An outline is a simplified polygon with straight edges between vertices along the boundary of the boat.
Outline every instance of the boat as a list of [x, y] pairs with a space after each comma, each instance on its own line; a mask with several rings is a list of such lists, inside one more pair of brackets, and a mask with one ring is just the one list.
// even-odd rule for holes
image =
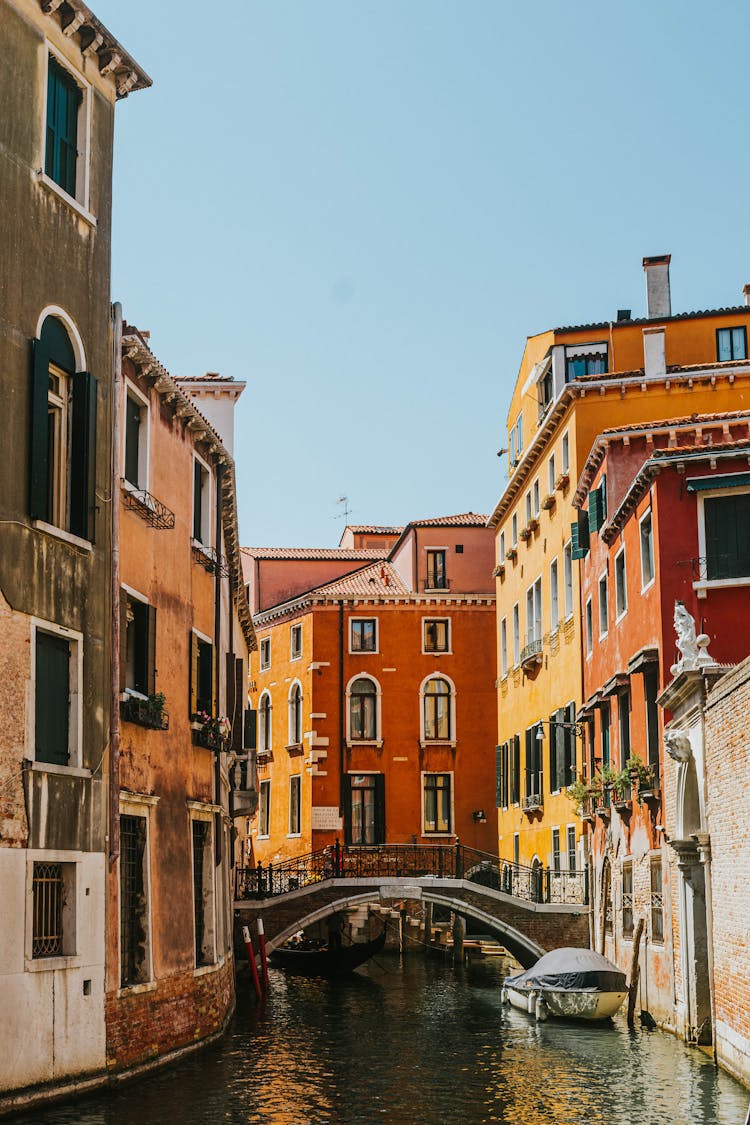
[[348, 974], [381, 951], [385, 945], [386, 933], [385, 927], [379, 936], [368, 942], [358, 942], [347, 946], [333, 947], [325, 945], [318, 948], [310, 947], [310, 943], [291, 944], [283, 945], [269, 953], [269, 960], [274, 967], [283, 969], [287, 972], [306, 976], [331, 978]]
[[551, 1015], [557, 1017], [590, 1020], [603, 1020], [612, 1017], [620, 1007], [628, 992], [625, 974], [604, 956], [591, 950], [567, 947], [554, 950], [542, 956], [533, 967], [520, 974], [504, 979], [501, 999], [516, 1008], [534, 1015], [540, 1021]]

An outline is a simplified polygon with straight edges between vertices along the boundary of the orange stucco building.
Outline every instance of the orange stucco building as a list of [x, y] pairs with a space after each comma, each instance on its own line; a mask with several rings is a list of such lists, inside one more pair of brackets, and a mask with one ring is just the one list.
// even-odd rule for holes
[[248, 652], [255, 641], [240, 566], [233, 464], [225, 444], [193, 399], [161, 365], [148, 346], [148, 335], [126, 325], [122, 337], [122, 366], [115, 378], [119, 427], [119, 540], [115, 553], [120, 609], [113, 624], [120, 709], [113, 731], [112, 806], [113, 859], [108, 884], [106, 1020], [108, 1068], [118, 1070], [176, 1052], [221, 1030], [234, 1007], [231, 887], [232, 846], [231, 815], [250, 787], [243, 733]]
[[[259, 650], [251, 658], [250, 695], [257, 714], [258, 813], [242, 856], [244, 864], [275, 862], [341, 841], [350, 844], [460, 842], [485, 851], [495, 843], [491, 811], [494, 791], [494, 603], [492, 569], [492, 536], [482, 516], [470, 514], [413, 522], [403, 529], [346, 529], [342, 541], [351, 545], [330, 551], [243, 549], [243, 560], [252, 604], [267, 605], [263, 573], [271, 573], [272, 589], [294, 589], [294, 595], [255, 614]], [[371, 541], [380, 534], [387, 547], [354, 547], [364, 534]], [[317, 571], [316, 583], [300, 591], [297, 573], [307, 576]], [[278, 578], [283, 567], [289, 571], [289, 580]]]

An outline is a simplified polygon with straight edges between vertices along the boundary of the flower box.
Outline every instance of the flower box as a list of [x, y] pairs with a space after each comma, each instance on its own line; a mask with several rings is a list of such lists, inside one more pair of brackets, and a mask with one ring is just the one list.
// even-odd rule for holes
[[135, 696], [128, 696], [121, 701], [120, 712], [123, 720], [142, 726], [148, 729], [161, 730], [169, 730], [169, 715], [163, 708], [164, 696], [160, 694], [143, 699]]
[[518, 556], [518, 551], [516, 547], [510, 547], [506, 553], [506, 558], [512, 561], [516, 560]]
[[542, 509], [549, 511], [554, 507], [556, 503], [556, 498], [553, 492], [547, 495], [542, 503]]
[[568, 486], [570, 477], [568, 472], [565, 472], [558, 475], [555, 484], [556, 490], [562, 491]]

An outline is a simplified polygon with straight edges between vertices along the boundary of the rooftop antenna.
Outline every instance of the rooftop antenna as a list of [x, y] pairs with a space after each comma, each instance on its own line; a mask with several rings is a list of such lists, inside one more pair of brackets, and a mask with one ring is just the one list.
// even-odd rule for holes
[[344, 518], [346, 523], [348, 523], [348, 518], [351, 513], [351, 509], [349, 505], [349, 500], [347, 496], [343, 495], [337, 499], [336, 503], [339, 505], [343, 505], [343, 512], [339, 513], [335, 518]]

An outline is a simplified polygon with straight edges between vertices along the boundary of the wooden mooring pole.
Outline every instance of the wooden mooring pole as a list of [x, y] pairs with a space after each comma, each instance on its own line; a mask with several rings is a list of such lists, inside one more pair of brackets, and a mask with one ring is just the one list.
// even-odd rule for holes
[[252, 940], [249, 927], [243, 925], [243, 937], [252, 974], [255, 989], [258, 1000], [262, 999], [262, 993], [255, 957]]
[[633, 940], [629, 985], [629, 990], [627, 1016], [628, 1027], [634, 1027], [635, 1010], [639, 980], [639, 951], [642, 934], [644, 929], [645, 919], [641, 916], [638, 920]]

